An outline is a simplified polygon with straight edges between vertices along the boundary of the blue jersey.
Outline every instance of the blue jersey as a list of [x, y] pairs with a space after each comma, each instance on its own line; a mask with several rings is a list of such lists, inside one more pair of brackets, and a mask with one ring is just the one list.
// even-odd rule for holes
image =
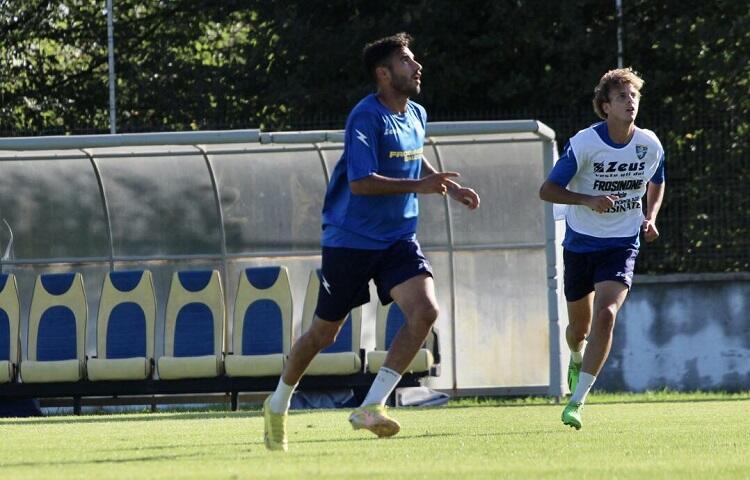
[[376, 174], [386, 177], [402, 179], [420, 179], [426, 121], [425, 108], [409, 100], [404, 114], [393, 113], [379, 101], [375, 94], [371, 94], [358, 103], [349, 115], [346, 126], [344, 151], [331, 176], [324, 202], [322, 220], [322, 246], [367, 249], [386, 249], [396, 241], [414, 238], [417, 226], [418, 202], [416, 193], [386, 195], [354, 195], [348, 183]]

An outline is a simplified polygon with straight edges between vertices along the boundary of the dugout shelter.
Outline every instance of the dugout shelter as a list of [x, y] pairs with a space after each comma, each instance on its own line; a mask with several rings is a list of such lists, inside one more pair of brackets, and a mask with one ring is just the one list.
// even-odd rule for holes
[[[94, 357], [104, 341], [97, 331], [107, 322], [98, 321], [103, 285], [113, 272], [147, 271], [152, 285], [155, 314], [147, 315], [143, 337], [154, 340], [138, 357], [158, 359], [173, 355], [171, 339], [165, 342], [165, 331], [175, 334], [167, 304], [173, 276], [182, 271], [218, 272], [225, 317], [211, 352], [218, 359], [232, 350], [234, 311], [239, 284], [247, 268], [281, 266], [288, 277], [292, 309], [283, 329], [297, 339], [303, 326], [304, 301], [310, 276], [320, 265], [320, 216], [327, 180], [343, 150], [343, 131], [262, 132], [258, 130], [221, 131], [14, 138], [0, 140], [0, 274], [13, 274], [17, 287], [18, 328], [0, 329], [0, 333], [18, 331], [21, 369], [28, 353], [32, 296], [38, 275], [70, 273], [81, 274], [88, 314], [83, 342], [86, 357]], [[439, 374], [422, 379], [425, 386], [459, 395], [563, 394], [561, 334], [566, 323], [564, 304], [558, 297], [561, 282], [560, 224], [554, 222], [551, 207], [538, 199], [538, 188], [556, 159], [555, 132], [537, 120], [428, 123], [424, 155], [438, 170], [461, 172], [460, 182], [479, 191], [482, 206], [475, 212], [438, 195], [421, 195], [418, 238], [433, 265], [441, 312], [437, 323], [439, 334]], [[359, 346], [367, 353], [383, 347], [376, 328], [378, 311], [373, 287], [371, 303], [361, 309]], [[138, 369], [158, 375], [158, 369], [139, 365]], [[215, 374], [224, 376], [224, 367], [217, 364]], [[8, 348], [8, 361], [19, 351]]]

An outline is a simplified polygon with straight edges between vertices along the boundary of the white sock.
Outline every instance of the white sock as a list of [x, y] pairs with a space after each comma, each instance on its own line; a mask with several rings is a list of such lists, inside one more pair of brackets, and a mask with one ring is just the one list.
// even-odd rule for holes
[[581, 364], [583, 359], [583, 348], [582, 350], [577, 352], [572, 350], [571, 351], [571, 358], [574, 363]]
[[571, 397], [570, 402], [573, 403], [584, 403], [586, 398], [596, 379], [596, 376], [590, 374], [585, 372], [580, 372], [578, 383], [576, 387], [575, 391]]
[[292, 395], [297, 385], [297, 384], [291, 386], [284, 383], [283, 378], [280, 379], [276, 389], [272, 395], [269, 403], [271, 411], [276, 414], [283, 414], [288, 412], [290, 405]]
[[402, 376], [395, 371], [385, 367], [381, 367], [368, 393], [361, 406], [380, 404], [381, 405], [385, 405], [387, 398], [395, 388]]

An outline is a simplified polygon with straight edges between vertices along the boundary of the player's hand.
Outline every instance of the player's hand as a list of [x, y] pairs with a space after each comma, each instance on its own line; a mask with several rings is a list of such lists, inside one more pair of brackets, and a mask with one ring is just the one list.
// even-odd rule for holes
[[468, 209], [473, 210], [479, 207], [480, 199], [476, 191], [470, 188], [463, 187], [456, 183], [457, 182], [450, 181], [448, 192], [451, 198], [465, 205]]
[[659, 232], [656, 226], [654, 221], [648, 219], [644, 219], [642, 227], [644, 238], [646, 242], [652, 242], [659, 237]]
[[593, 196], [588, 199], [585, 205], [599, 213], [602, 213], [609, 209], [613, 207], [618, 197], [613, 195], [608, 195], [604, 196]]
[[449, 178], [458, 177], [460, 173], [454, 172], [438, 172], [427, 175], [419, 180], [419, 183], [417, 193], [437, 193], [445, 196], [448, 191], [449, 184], [453, 182]]

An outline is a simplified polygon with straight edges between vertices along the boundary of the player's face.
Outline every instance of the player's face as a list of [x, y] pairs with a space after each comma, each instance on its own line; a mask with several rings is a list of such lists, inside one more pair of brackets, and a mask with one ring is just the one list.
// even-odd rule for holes
[[390, 62], [389, 68], [391, 84], [392, 88], [397, 92], [409, 97], [413, 97], [419, 94], [421, 89], [421, 80], [422, 66], [415, 59], [413, 54], [409, 48], [403, 47], [400, 52], [395, 53]]
[[628, 123], [634, 122], [638, 112], [640, 98], [640, 94], [638, 90], [630, 84], [625, 85], [613, 88], [609, 97], [609, 102], [605, 102], [602, 106], [609, 119], [617, 120]]

